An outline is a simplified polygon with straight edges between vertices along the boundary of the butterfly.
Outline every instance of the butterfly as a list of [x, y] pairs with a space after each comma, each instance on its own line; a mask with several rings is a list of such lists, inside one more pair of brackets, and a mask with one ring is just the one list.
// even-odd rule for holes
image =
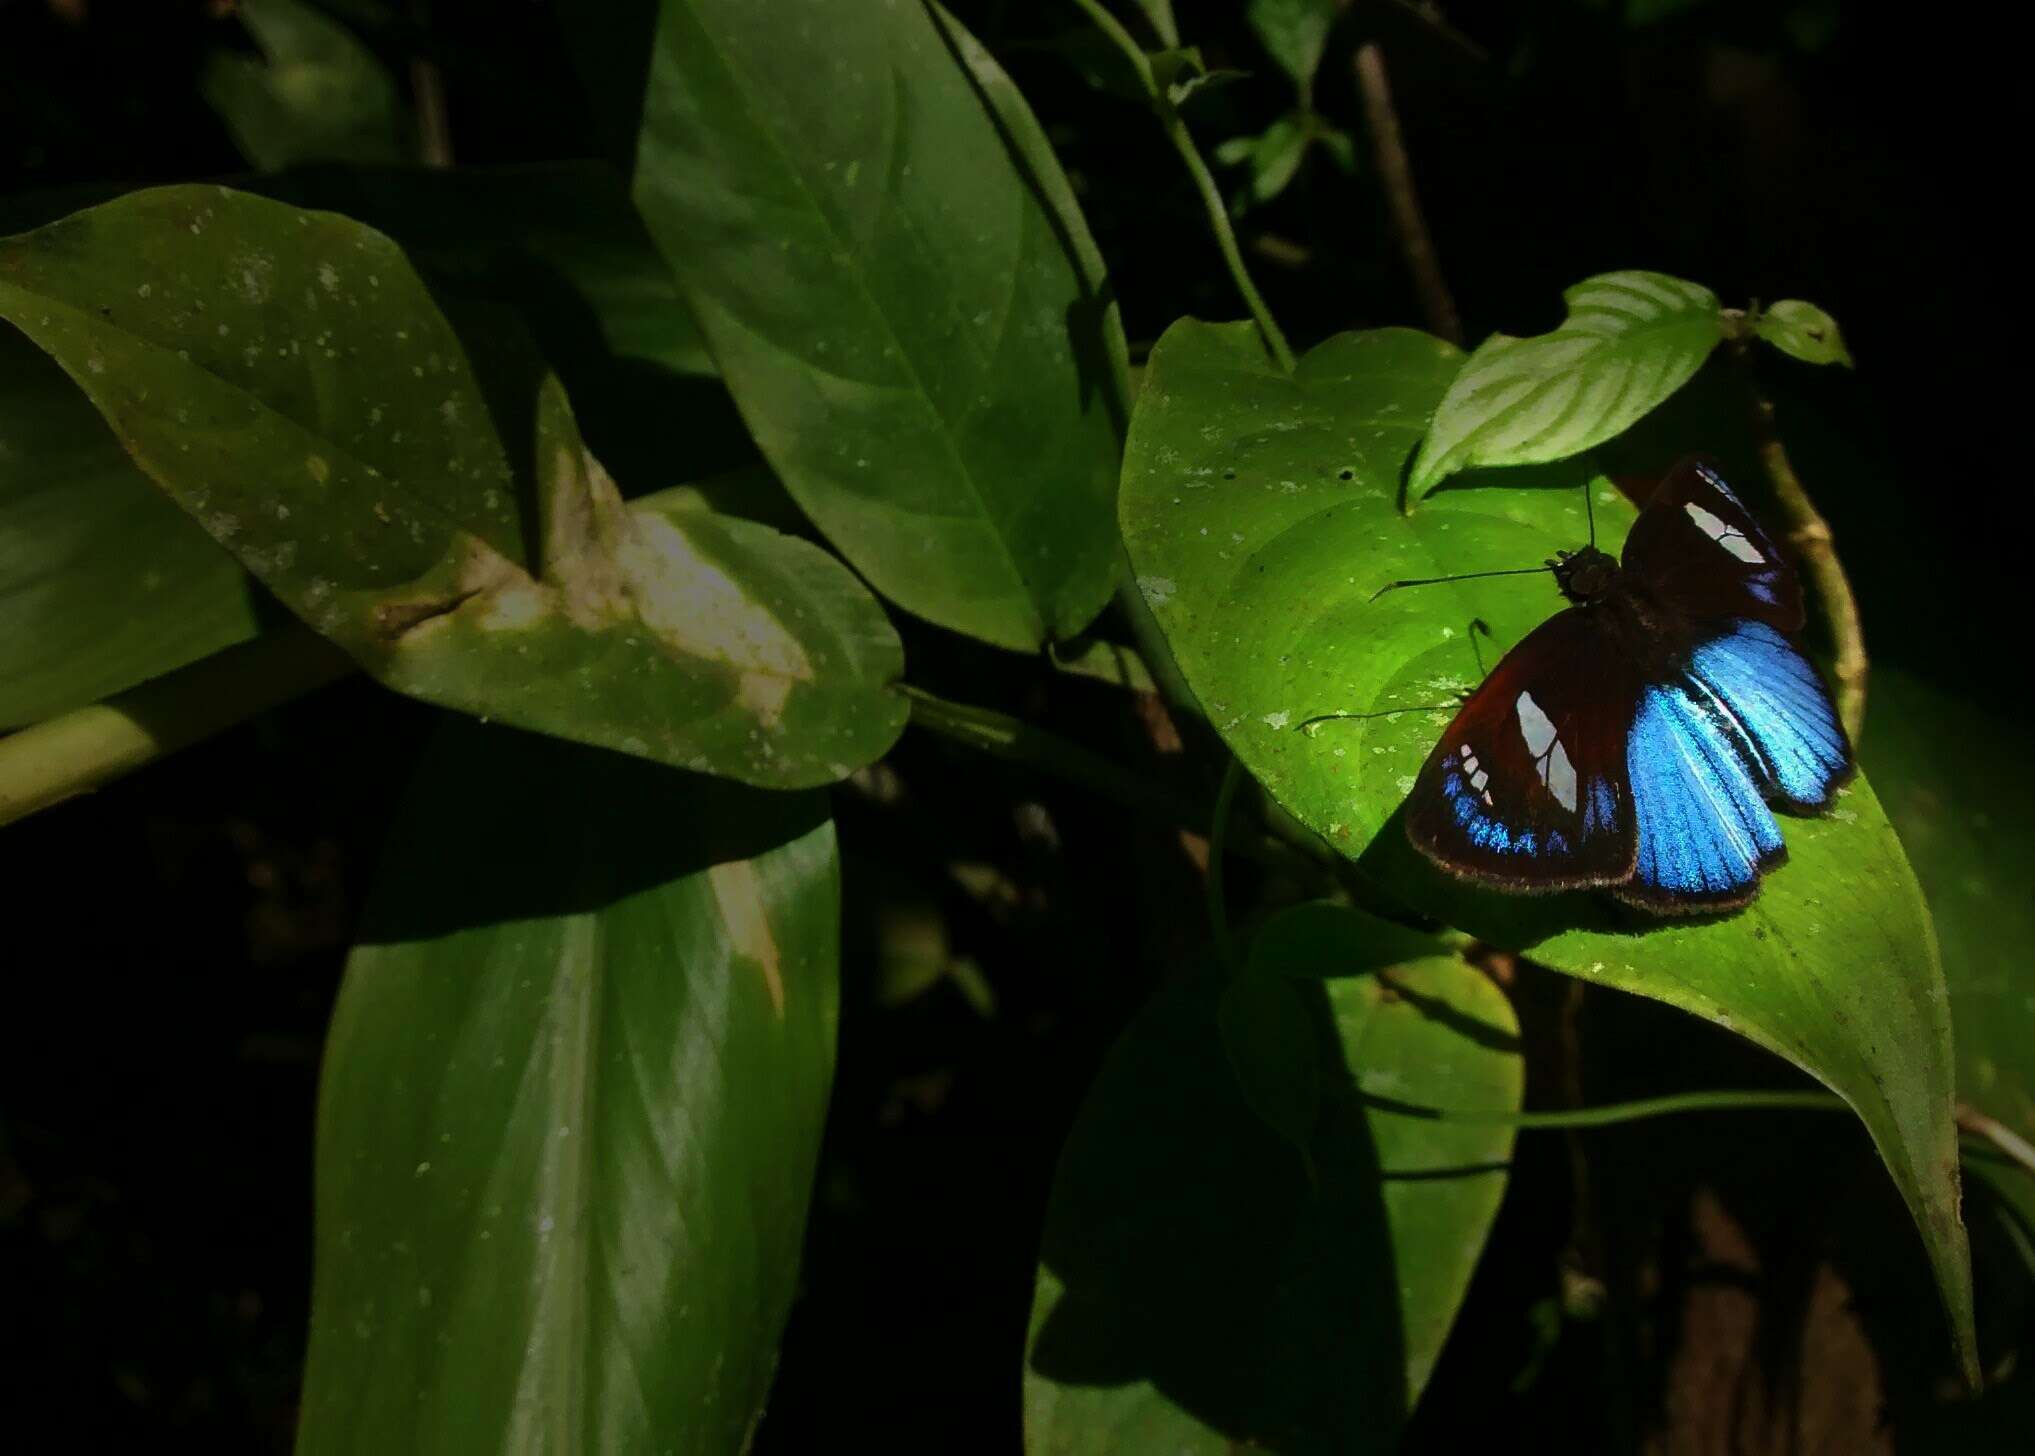
[[1851, 747], [1820, 676], [1792, 640], [1805, 618], [1797, 574], [1708, 460], [1693, 458], [1678, 465], [1655, 490], [1630, 531], [1621, 561], [1590, 545], [1548, 563], [1569, 606], [1522, 638], [1466, 701], [1425, 761], [1404, 822], [1415, 848], [1453, 874], [1515, 892], [1598, 887], [1654, 913], [1707, 913], [1742, 907], [1757, 895], [1761, 876], [1785, 859], [1786, 847], [1769, 805], [1799, 814], [1826, 809], [1855, 770]]

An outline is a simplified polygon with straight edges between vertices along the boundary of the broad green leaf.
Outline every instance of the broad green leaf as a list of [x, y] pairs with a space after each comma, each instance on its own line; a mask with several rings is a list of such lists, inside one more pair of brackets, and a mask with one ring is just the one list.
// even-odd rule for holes
[[1723, 337], [1718, 299], [1706, 288], [1656, 273], [1632, 271], [1598, 275], [1564, 291], [1568, 317], [1554, 332], [1525, 339], [1493, 334], [1470, 356], [1440, 402], [1412, 469], [1408, 493], [1416, 500], [1448, 476], [1470, 467], [1540, 463], [1570, 458], [1621, 432], [1682, 387]]
[[[1496, 473], [1434, 495], [1410, 517], [1395, 509], [1397, 479], [1460, 357], [1437, 339], [1402, 330], [1336, 336], [1309, 353], [1290, 378], [1267, 362], [1249, 326], [1179, 323], [1152, 352], [1128, 446], [1121, 504], [1125, 534], [1139, 582], [1194, 692], [1246, 766], [1284, 807], [1419, 908], [1569, 973], [1666, 1001], [1729, 1027], [1805, 1068], [1857, 1108], [1921, 1226], [1961, 1347], [1969, 1353], [1969, 1279], [1957, 1197], [1949, 1018], [1933, 932], [1912, 872], [1869, 787], [1859, 782], [1827, 817], [1784, 822], [1792, 862], [1769, 875], [1760, 901], [1737, 916], [1654, 927], [1599, 896], [1512, 897], [1471, 891], [1428, 866], [1407, 844], [1397, 814], [1433, 742], [1481, 671], [1563, 603], [1546, 577], [1481, 579], [1375, 594], [1390, 581], [1533, 565], [1586, 539], [1582, 484], [1589, 480], [1599, 543], [1615, 551], [1632, 519], [1631, 506], [1578, 463]], [[1407, 709], [1392, 716], [1298, 726], [1313, 715]]]
[[10, 330], [0, 330], [0, 729], [18, 727], [80, 707], [254, 636], [259, 615], [245, 571], [140, 473], [87, 400], [50, 360]]
[[403, 106], [393, 77], [375, 54], [346, 28], [304, 0], [239, 0], [236, 12], [261, 49], [264, 59], [222, 49], [211, 55], [200, 82], [201, 93], [223, 121], [243, 154], [257, 167], [270, 170], [310, 161], [385, 163], [403, 160], [405, 126]]
[[[901, 670], [900, 650], [880, 609], [841, 566], [812, 545], [732, 517], [627, 507], [581, 442], [561, 389], [509, 351], [491, 350], [486, 394], [459, 341], [393, 243], [356, 223], [213, 188], [170, 188], [136, 194], [0, 245], [0, 311], [71, 373], [144, 469], [290, 607], [391, 687], [461, 711], [772, 787], [831, 782], [883, 753], [902, 728], [905, 706], [886, 686]], [[542, 524], [539, 538], [525, 537], [525, 501]]]
[[[435, 296], [487, 300], [516, 309], [575, 395], [591, 402], [586, 434], [623, 486], [693, 477], [687, 493], [724, 511], [797, 533], [805, 519], [765, 467], [728, 468], [755, 456], [672, 281], [613, 171], [592, 164], [450, 171], [357, 168], [301, 170], [261, 180], [264, 192], [298, 204], [331, 207], [391, 233], [425, 273]], [[101, 699], [253, 636], [258, 614], [245, 572], [131, 462], [88, 402], [46, 357], [7, 330], [0, 352], [0, 727], [17, 726]], [[94, 199], [11, 198], [10, 214], [26, 225], [40, 225]], [[688, 418], [684, 455], [675, 459], [667, 422]]]
[[315, 1285], [298, 1452], [738, 1451], [759, 1417], [791, 1299], [833, 1066], [837, 1006], [839, 888], [833, 828], [812, 796], [766, 795], [564, 743], [455, 722], [428, 757], [394, 831], [334, 1012], [319, 1103]]
[[1754, 333], [1777, 349], [1803, 362], [1819, 365], [1838, 364], [1851, 368], [1853, 363], [1836, 321], [1825, 311], [1813, 304], [1800, 300], [1782, 300], [1763, 309], [1754, 321]]
[[747, 0], [661, 0], [634, 189], [759, 447], [825, 536], [885, 595], [925, 619], [1015, 649], [1074, 634], [1097, 614], [1110, 592], [1117, 557], [1110, 520], [1117, 456], [1106, 297], [1085, 282], [1059, 215], [1031, 179], [1054, 169], [1044, 145], [1006, 141], [1015, 92], [989, 106], [924, 6], [829, 0], [801, 7], [797, 23]]
[[1508, 1127], [1410, 1118], [1358, 1099], [1509, 1111], [1519, 1107], [1523, 1077], [1511, 1007], [1487, 978], [1446, 955], [1393, 961], [1400, 934], [1338, 907], [1303, 906], [1272, 921], [1250, 951], [1255, 973], [1285, 976], [1307, 1013], [1298, 1032], [1315, 1038], [1329, 1077], [1309, 1148], [1316, 1181], [1245, 1104], [1216, 1026], [1218, 987], [1204, 976], [1164, 994], [1134, 1021], [1107, 1059], [1069, 1137], [1049, 1204], [1025, 1376], [1026, 1446], [1032, 1453], [1229, 1452], [1238, 1449], [1388, 1451], [1434, 1365], [1502, 1196], [1513, 1132]]
[[[1911, 856], [1940, 937], [1955, 1034], [1960, 1097], [2026, 1140], [2035, 1141], [2035, 986], [2023, 948], [2035, 942], [2035, 905], [2027, 891], [2035, 876], [2035, 793], [2023, 776], [2001, 773], [1996, 762], [1984, 752], [1945, 751], [1945, 745], [1995, 745], [2015, 742], [2019, 730], [2011, 718], [1938, 690], [1915, 676], [1878, 664], [1872, 673], [1868, 723], [1860, 751]], [[2035, 1219], [2035, 1175], [2002, 1161], [1972, 1158], [1966, 1166]]]
[[1325, 49], [1327, 38], [1340, 8], [1339, 0], [1249, 0], [1246, 15], [1252, 29], [1267, 51], [1305, 93], [1311, 86]]

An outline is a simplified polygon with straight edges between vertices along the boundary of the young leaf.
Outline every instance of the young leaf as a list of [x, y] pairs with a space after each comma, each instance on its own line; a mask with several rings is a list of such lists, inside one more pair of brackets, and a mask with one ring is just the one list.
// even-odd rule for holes
[[[394, 245], [361, 225], [214, 188], [173, 188], [139, 193], [0, 245], [0, 312], [59, 360], [145, 470], [298, 614], [393, 688], [468, 712], [770, 787], [802, 787], [835, 780], [883, 753], [903, 726], [904, 703], [886, 687], [901, 669], [901, 652], [880, 609], [841, 566], [811, 545], [732, 518], [627, 507], [583, 445], [556, 381], [509, 375], [515, 351], [489, 352], [496, 390], [485, 396], [456, 337]], [[525, 538], [524, 500], [541, 516], [542, 541]]]
[[240, 0], [236, 11], [261, 48], [264, 59], [222, 49], [210, 56], [200, 82], [201, 92], [231, 133], [242, 153], [257, 167], [270, 170], [307, 162], [392, 163], [404, 160], [405, 115], [394, 80], [377, 56], [346, 28], [303, 0]]
[[1037, 139], [1006, 141], [1014, 92], [990, 109], [924, 6], [838, 0], [803, 6], [797, 26], [749, 0], [661, 0], [635, 175], [635, 197], [677, 275], [752, 433], [781, 478], [832, 543], [885, 595], [931, 622], [1024, 650], [1079, 631], [1108, 599], [1117, 557], [1109, 521], [1118, 449], [1109, 388], [1108, 301], [1086, 282], [1056, 213], [1032, 177], [1059, 174]]
[[1836, 322], [1828, 313], [1811, 303], [1793, 299], [1776, 302], [1762, 310], [1754, 323], [1754, 332], [1774, 347], [1803, 362], [1819, 365], [1838, 364], [1851, 368], [1853, 363]]
[[1260, 43], [1303, 92], [1311, 87], [1339, 8], [1338, 0], [1250, 0], [1245, 14]]
[[1556, 331], [1526, 339], [1494, 334], [1474, 351], [1440, 401], [1412, 468], [1408, 495], [1417, 500], [1449, 476], [1469, 467], [1549, 462], [1573, 456], [1621, 432], [1682, 387], [1723, 336], [1718, 300], [1708, 289], [1660, 274], [1631, 271], [1598, 275], [1564, 291], [1569, 316]]
[[9, 330], [0, 330], [0, 730], [19, 727], [96, 701], [254, 636], [259, 624], [252, 586], [242, 568], [141, 474], [89, 403], [51, 360]]
[[[1855, 1106], [1920, 1223], [1962, 1351], [1969, 1352], [1970, 1289], [1956, 1190], [1949, 1019], [1931, 924], [1900, 845], [1868, 787], [1858, 783], [1827, 817], [1784, 821], [1791, 861], [1768, 877], [1760, 900], [1741, 914], [1650, 931], [1597, 896], [1512, 897], [1471, 891], [1433, 869], [1407, 843], [1396, 814], [1435, 739], [1484, 667], [1564, 604], [1546, 577], [1498, 577], [1375, 594], [1393, 580], [1533, 565], [1586, 539], [1582, 465], [1496, 473], [1478, 488], [1442, 491], [1410, 517], [1396, 510], [1396, 480], [1460, 357], [1441, 341], [1398, 329], [1334, 337], [1309, 353], [1291, 378], [1267, 364], [1250, 326], [1178, 323], [1152, 352], [1127, 451], [1121, 510], [1137, 578], [1194, 692], [1244, 763], [1284, 807], [1422, 909], [1565, 971], [1672, 1003], [1730, 1027], [1803, 1067]], [[1620, 494], [1591, 482], [1599, 545], [1616, 551], [1634, 514]], [[1391, 710], [1394, 716], [1298, 726], [1315, 715]]]
[[812, 796], [763, 795], [577, 746], [454, 722], [428, 758], [394, 832], [337, 1002], [325, 1056], [317, 1145], [316, 1268], [298, 1452], [739, 1449], [759, 1416], [791, 1298], [832, 1072], [838, 992], [838, 875], [833, 828]]
[[1273, 199], [1283, 192], [1297, 174], [1309, 143], [1309, 132], [1304, 118], [1293, 112], [1275, 120], [1259, 138], [1251, 156], [1251, 195], [1254, 202], [1263, 203]]
[[1139, 1015], [1110, 1054], [1070, 1133], [1048, 1209], [1025, 1374], [1026, 1448], [1033, 1452], [1298, 1450], [1389, 1451], [1437, 1358], [1503, 1193], [1511, 1128], [1410, 1118], [1360, 1100], [1360, 1094], [1413, 1105], [1516, 1110], [1524, 1082], [1511, 1007], [1487, 978], [1445, 954], [1394, 961], [1400, 934], [1338, 906], [1302, 906], [1268, 923], [1251, 950], [1252, 975], [1287, 979], [1330, 1074], [1309, 1145], [1313, 1179], [1238, 1093], [1215, 1023], [1218, 986], [1205, 976], [1164, 994]]

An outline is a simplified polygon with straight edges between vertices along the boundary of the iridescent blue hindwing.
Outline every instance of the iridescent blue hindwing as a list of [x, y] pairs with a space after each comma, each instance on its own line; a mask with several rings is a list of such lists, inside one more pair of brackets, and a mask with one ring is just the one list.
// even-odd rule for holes
[[1765, 623], [1743, 619], [1695, 648], [1687, 673], [1695, 686], [1713, 695], [1732, 716], [1756, 751], [1761, 786], [1769, 797], [1796, 811], [1811, 811], [1827, 807], [1853, 767], [1850, 745], [1817, 671], [1791, 642]]
[[1691, 911], [1723, 909], [1746, 903], [1756, 895], [1759, 876], [1786, 855], [1782, 837], [1757, 785], [1753, 746], [1712, 700], [1680, 685], [1650, 684], [1644, 689], [1627, 740], [1626, 760], [1638, 836], [1634, 877], [1617, 891], [1621, 897], [1656, 910]]

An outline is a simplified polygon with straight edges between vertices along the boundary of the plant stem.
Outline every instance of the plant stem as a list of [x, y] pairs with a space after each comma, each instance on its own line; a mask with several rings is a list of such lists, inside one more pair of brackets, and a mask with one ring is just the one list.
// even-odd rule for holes
[[1433, 333], [1459, 346], [1464, 342], [1459, 312], [1444, 277], [1421, 209], [1389, 84], [1381, 48], [1375, 40], [1357, 47], [1353, 65], [1367, 120], [1374, 157], [1402, 254], [1411, 274], [1425, 320]]
[[[1120, 806], [1199, 833], [1208, 831], [1212, 820], [1204, 802], [1138, 777], [1098, 753], [998, 711], [950, 701], [908, 684], [900, 688], [909, 702], [912, 725], [990, 755], [1026, 765], [1073, 784]], [[1231, 844], [1237, 852], [1286, 870], [1312, 874], [1318, 867], [1306, 855], [1264, 834], [1250, 834]]]
[[1754, 367], [1749, 330], [1727, 320], [1728, 345], [1749, 394], [1754, 437], [1760, 460], [1787, 521], [1787, 532], [1827, 620], [1835, 648], [1836, 704], [1840, 719], [1855, 745], [1863, 727], [1869, 666], [1856, 600], [1826, 521], [1817, 510], [1794, 469], [1776, 427], [1774, 406], [1761, 390]]
[[1130, 61], [1147, 94], [1167, 136], [1186, 167], [1200, 195], [1219, 248], [1236, 285], [1254, 319], [1268, 351], [1284, 371], [1293, 373], [1296, 358], [1251, 277], [1240, 252], [1227, 210], [1213, 177], [1198, 151], [1180, 113], [1158, 85], [1145, 51], [1099, 0], [1073, 0]]
[[1528, 1113], [1493, 1110], [1427, 1107], [1361, 1094], [1360, 1098], [1366, 1107], [1391, 1115], [1453, 1123], [1512, 1126], [1525, 1130], [1594, 1128], [1668, 1115], [1705, 1111], [1786, 1110], [1843, 1111], [1850, 1105], [1832, 1093], [1732, 1090], [1676, 1094], [1553, 1112]]
[[[441, 169], [452, 167], [454, 161], [451, 141], [445, 83], [442, 71], [437, 61], [420, 52], [411, 56], [409, 65], [417, 138], [418, 161], [423, 167]], [[412, 0], [411, 19], [427, 45], [431, 30], [428, 0]]]
[[2035, 1146], [1990, 1116], [1967, 1104], [1959, 1102], [1954, 1117], [1959, 1128], [1969, 1134], [1983, 1138], [2028, 1172], [2035, 1173]]
[[308, 629], [292, 625], [222, 652], [99, 703], [33, 725], [0, 740], [0, 824], [6, 824], [103, 785], [154, 760], [206, 738], [352, 672], [352, 661]]

